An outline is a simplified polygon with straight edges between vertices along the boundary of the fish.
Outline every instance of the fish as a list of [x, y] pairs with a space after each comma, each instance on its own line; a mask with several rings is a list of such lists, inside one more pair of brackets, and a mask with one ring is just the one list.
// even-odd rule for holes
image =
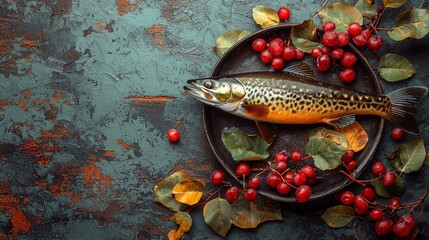
[[417, 104], [423, 97], [427, 95], [428, 89], [422, 86], [412, 86], [399, 89], [385, 95], [374, 95], [354, 90], [350, 88], [321, 82], [316, 80], [315, 73], [307, 63], [299, 63], [290, 66], [279, 72], [268, 71], [236, 73], [228, 75], [194, 79], [188, 80], [184, 88], [186, 92], [203, 103], [220, 109], [234, 115], [255, 121], [262, 138], [268, 143], [272, 143], [276, 137], [277, 129], [276, 124], [311, 124], [324, 123], [336, 128], [343, 128], [355, 122], [355, 115], [372, 115], [381, 117], [391, 122], [405, 131], [414, 134], [419, 134], [419, 129], [415, 117]]

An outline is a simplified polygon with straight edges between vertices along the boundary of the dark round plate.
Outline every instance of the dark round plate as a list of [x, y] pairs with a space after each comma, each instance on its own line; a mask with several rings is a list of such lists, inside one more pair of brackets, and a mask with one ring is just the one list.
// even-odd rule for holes
[[[262, 64], [257, 53], [252, 50], [251, 45], [254, 39], [261, 38], [268, 40], [278, 37], [285, 39], [289, 38], [292, 25], [282, 25], [265, 29], [254, 33], [239, 41], [222, 56], [212, 70], [211, 76], [218, 76], [235, 73], [257, 71], [268, 71], [270, 67]], [[242, 181], [235, 175], [235, 169], [239, 162], [234, 161], [221, 140], [222, 130], [226, 127], [236, 127], [248, 133], [259, 134], [254, 122], [227, 113], [218, 109], [203, 104], [203, 121], [205, 132], [212, 150], [220, 164], [225, 168], [229, 175], [242, 185]], [[330, 127], [324, 124], [316, 125], [278, 125], [278, 133], [277, 138], [269, 148], [271, 160], [275, 153], [285, 150], [289, 153], [296, 148], [304, 153], [310, 131], [320, 126]], [[357, 116], [357, 120], [367, 132], [369, 137], [368, 143], [363, 150], [355, 154], [355, 158], [358, 162], [358, 166], [352, 175], [357, 178], [369, 163], [381, 138], [384, 124], [384, 120], [378, 117], [368, 116]], [[343, 50], [353, 52], [358, 58], [358, 62], [354, 68], [356, 72], [356, 79], [348, 87], [371, 94], [382, 95], [382, 90], [376, 75], [368, 62], [357, 49], [350, 45]], [[352, 182], [336, 170], [317, 172], [324, 178], [312, 187], [312, 193], [310, 201], [322, 198], [338, 191]], [[317, 79], [320, 81], [338, 85], [344, 85], [339, 78], [340, 67], [334, 67], [326, 73], [319, 73], [315, 67], [315, 61], [309, 53], [303, 60], [287, 62], [285, 66], [300, 62], [308, 63], [315, 70]], [[275, 189], [271, 189], [265, 182], [267, 173], [261, 174], [262, 180], [261, 189], [257, 190], [259, 194], [272, 199], [285, 202], [296, 202], [293, 192], [285, 196], [278, 195]], [[266, 161], [254, 161], [250, 162], [251, 168], [266, 168]], [[313, 164], [312, 160], [305, 160], [306, 164]]]

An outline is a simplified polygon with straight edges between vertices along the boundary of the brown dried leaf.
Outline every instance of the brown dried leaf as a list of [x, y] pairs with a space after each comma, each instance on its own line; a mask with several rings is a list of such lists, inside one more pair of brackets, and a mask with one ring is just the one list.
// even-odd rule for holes
[[363, 149], [366, 145], [368, 141], [368, 135], [364, 128], [357, 122], [354, 122], [354, 123], [344, 128], [336, 129], [336, 131], [343, 133], [346, 137], [349, 145], [348, 149], [357, 152]]
[[175, 222], [178, 226], [178, 228], [176, 229], [171, 230], [168, 234], [168, 236], [169, 240], [179, 240], [183, 235], [185, 233], [189, 231], [192, 225], [192, 219], [190, 215], [186, 212], [177, 212], [169, 219]]
[[198, 203], [202, 196], [205, 188], [205, 184], [197, 179], [188, 178], [175, 185], [173, 189], [172, 188], [172, 193], [177, 201], [188, 205], [193, 205], [197, 203]]

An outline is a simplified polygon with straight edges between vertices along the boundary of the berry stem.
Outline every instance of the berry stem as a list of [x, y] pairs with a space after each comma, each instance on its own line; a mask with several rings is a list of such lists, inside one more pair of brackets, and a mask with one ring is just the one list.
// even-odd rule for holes
[[391, 31], [395, 29], [396, 28], [376, 28], [377, 31]]
[[220, 191], [222, 188], [220, 187], [217, 189], [207, 197], [208, 198], [203, 201], [191, 207], [186, 210], [188, 212], [190, 212], [197, 207], [206, 203], [217, 193], [219, 193], [219, 198], [220, 196]]
[[342, 170], [338, 171], [343, 174], [351, 180], [361, 185], [362, 187], [366, 187], [366, 185], [358, 180], [356, 179], [352, 176], [346, 172]]
[[411, 206], [411, 208], [409, 212], [410, 215], [415, 209], [416, 208], [422, 203], [428, 194], [429, 192], [429, 187], [427, 187], [425, 192], [422, 196], [417, 202], [410, 204], [404, 205], [407, 206]]
[[254, 176], [257, 177], [265, 172], [268, 168], [260, 168], [261, 172], [258, 173]]

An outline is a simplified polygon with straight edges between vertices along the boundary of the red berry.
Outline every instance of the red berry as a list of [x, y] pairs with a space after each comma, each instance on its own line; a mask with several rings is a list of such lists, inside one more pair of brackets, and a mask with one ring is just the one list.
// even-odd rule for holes
[[358, 164], [356, 160], [353, 160], [351, 161], [346, 164], [346, 166], [349, 171], [353, 171], [357, 166], [357, 164]]
[[300, 151], [298, 150], [293, 150], [291, 153], [291, 157], [292, 161], [297, 162], [301, 160], [302, 156]]
[[371, 34], [372, 34], [370, 29], [366, 29], [362, 31], [361, 35], [363, 35], [367, 40], [371, 38]]
[[328, 21], [324, 23], [323, 26], [323, 30], [324, 32], [333, 31], [337, 28], [336, 27], [335, 23], [332, 22], [332, 21]]
[[276, 173], [274, 172], [270, 172], [267, 177], [266, 181], [269, 186], [273, 188], [276, 188], [282, 181], [281, 177]]
[[416, 220], [413, 215], [409, 214], [407, 214], [401, 217], [401, 219], [409, 225], [411, 229], [414, 229], [415, 228], [417, 223], [416, 224]]
[[317, 69], [322, 72], [328, 71], [331, 67], [332, 63], [331, 64], [331, 60], [329, 56], [325, 54], [323, 54], [317, 58]]
[[295, 173], [291, 171], [287, 172], [286, 172], [283, 177], [286, 182], [290, 184], [294, 184], [294, 181]]
[[349, 161], [353, 160], [354, 155], [354, 151], [352, 150], [347, 150], [343, 156], [342, 159], [343, 162], [346, 163], [351, 162]]
[[276, 153], [274, 157], [273, 161], [277, 163], [282, 161], [286, 162], [288, 158], [287, 157], [286, 152], [278, 152], [280, 153]]
[[174, 143], [178, 141], [179, 141], [180, 137], [180, 133], [175, 129], [169, 129], [167, 133], [167, 137], [170, 142]]
[[393, 221], [388, 218], [384, 218], [376, 222], [375, 226], [375, 230], [378, 235], [385, 235], [391, 232], [393, 228]]
[[397, 128], [392, 129], [391, 134], [392, 139], [397, 140], [401, 139], [403, 135], [403, 130], [401, 128], [395, 127]]
[[306, 165], [302, 167], [300, 171], [301, 172], [307, 177], [314, 177], [316, 174], [316, 172], [314, 168], [308, 165]]
[[265, 40], [261, 38], [258, 38], [254, 40], [252, 44], [252, 49], [257, 52], [261, 52], [265, 50], [267, 46], [267, 44]]
[[339, 48], [332, 50], [331, 55], [331, 56], [334, 61], [338, 61], [342, 59], [343, 57], [344, 52], [343, 49]]
[[358, 23], [354, 22], [352, 23], [350, 23], [348, 27], [348, 33], [353, 37], [358, 35], [361, 34], [362, 30], [361, 24], [360, 26]]
[[348, 67], [352, 67], [357, 62], [357, 58], [356, 57], [353, 53], [349, 52], [346, 52], [343, 54], [343, 58], [341, 60], [341, 64], [342, 66], [347, 68]]
[[372, 172], [375, 177], [378, 177], [383, 176], [386, 172], [386, 168], [384, 164], [380, 162], [377, 162], [373, 164], [372, 168]]
[[409, 236], [411, 232], [411, 229], [407, 222], [401, 221], [400, 221], [395, 224], [394, 223], [393, 231], [397, 237], [402, 238]]
[[313, 49], [312, 49], [311, 53], [314, 58], [317, 58], [323, 54], [322, 50], [320, 50], [322, 49], [317, 47]]
[[249, 188], [244, 195], [245, 199], [249, 202], [252, 202], [256, 200], [257, 198], [257, 191], [251, 188]]
[[383, 38], [380, 36], [375, 36], [377, 37], [373, 37], [369, 38], [367, 45], [368, 49], [373, 50], [371, 51], [375, 51], [381, 48], [384, 42]]
[[393, 209], [391, 210], [399, 208], [401, 206], [401, 202], [400, 202], [399, 198], [395, 197], [393, 198], [389, 201], [389, 208]]
[[277, 186], [277, 192], [282, 195], [286, 195], [287, 194], [291, 191], [291, 187], [286, 183], [283, 182], [281, 183]]
[[367, 39], [361, 34], [359, 35], [358, 35], [354, 37], [353, 36], [353, 41], [355, 45], [361, 47], [366, 45], [367, 43]]
[[289, 19], [290, 15], [290, 11], [289, 9], [285, 7], [282, 7], [278, 9], [278, 15], [279, 19], [284, 21], [288, 19]]
[[268, 49], [265, 50], [260, 53], [260, 59], [262, 62], [262, 63], [266, 64], [271, 63], [271, 62], [273, 58], [272, 54], [270, 53]]
[[225, 195], [226, 200], [231, 203], [235, 202], [239, 197], [239, 188], [235, 186], [232, 187], [226, 190]]
[[331, 49], [330, 48], [326, 46], [322, 46], [321, 49], [323, 54], [329, 55], [331, 53]]
[[360, 195], [359, 195], [354, 198], [354, 208], [355, 212], [359, 215], [363, 215], [367, 213], [369, 206], [365, 199]]
[[367, 187], [362, 191], [361, 195], [367, 199], [368, 201], [373, 202], [375, 199], [375, 191], [371, 188]]
[[213, 184], [213, 185], [217, 186], [220, 185], [225, 178], [225, 174], [224, 171], [220, 170], [216, 170], [210, 175], [210, 179]]
[[301, 60], [300, 59], [304, 58], [305, 54], [304, 52], [298, 49], [295, 49], [295, 57], [293, 57], [297, 60]]
[[277, 172], [282, 173], [287, 170], [287, 162], [285, 161], [281, 161], [277, 163], [276, 168]]
[[370, 211], [370, 218], [376, 221], [378, 221], [382, 219], [383, 217], [383, 211], [379, 209], [374, 209]]
[[306, 175], [304, 173], [300, 172], [298, 173], [294, 176], [294, 185], [297, 186], [301, 186], [305, 184], [306, 182]]
[[292, 60], [295, 56], [295, 48], [294, 48], [291, 46], [285, 46], [283, 49], [283, 51], [282, 58], [287, 61]]
[[351, 82], [355, 79], [356, 75], [356, 74], [353, 68], [344, 68], [340, 73], [340, 78], [343, 82], [347, 83]]
[[346, 191], [342, 193], [340, 199], [342, 203], [342, 204], [347, 205], [351, 205], [354, 201], [355, 196], [354, 196], [353, 192], [349, 191]]
[[282, 39], [278, 38], [275, 38], [270, 41], [268, 49], [272, 56], [276, 57], [280, 57], [282, 55], [283, 51], [284, 43]]
[[272, 68], [276, 70], [279, 70], [283, 68], [285, 63], [284, 59], [280, 57], [275, 57], [277, 58], [273, 58], [271, 64]]
[[383, 176], [382, 181], [384, 185], [384, 186], [388, 187], [392, 186], [395, 182], [396, 176], [394, 172], [388, 172]]
[[261, 183], [261, 179], [259, 177], [256, 177], [252, 178], [249, 182], [249, 187], [253, 189], [258, 190], [260, 187]]
[[240, 177], [244, 176], [248, 176], [250, 174], [251, 170], [250, 166], [246, 163], [241, 163], [237, 166], [236, 170], [236, 174]]
[[311, 195], [311, 187], [307, 185], [302, 185], [296, 190], [295, 195], [296, 198], [298, 202], [303, 203], [308, 201]]
[[337, 34], [338, 36], [338, 40], [337, 45], [340, 47], [345, 46], [349, 43], [350, 39], [348, 34], [343, 32], [341, 32]]
[[338, 40], [338, 36], [336, 32], [331, 31], [329, 32], [325, 32], [322, 36], [322, 43], [326, 46], [332, 47], [336, 45], [337, 45]]

